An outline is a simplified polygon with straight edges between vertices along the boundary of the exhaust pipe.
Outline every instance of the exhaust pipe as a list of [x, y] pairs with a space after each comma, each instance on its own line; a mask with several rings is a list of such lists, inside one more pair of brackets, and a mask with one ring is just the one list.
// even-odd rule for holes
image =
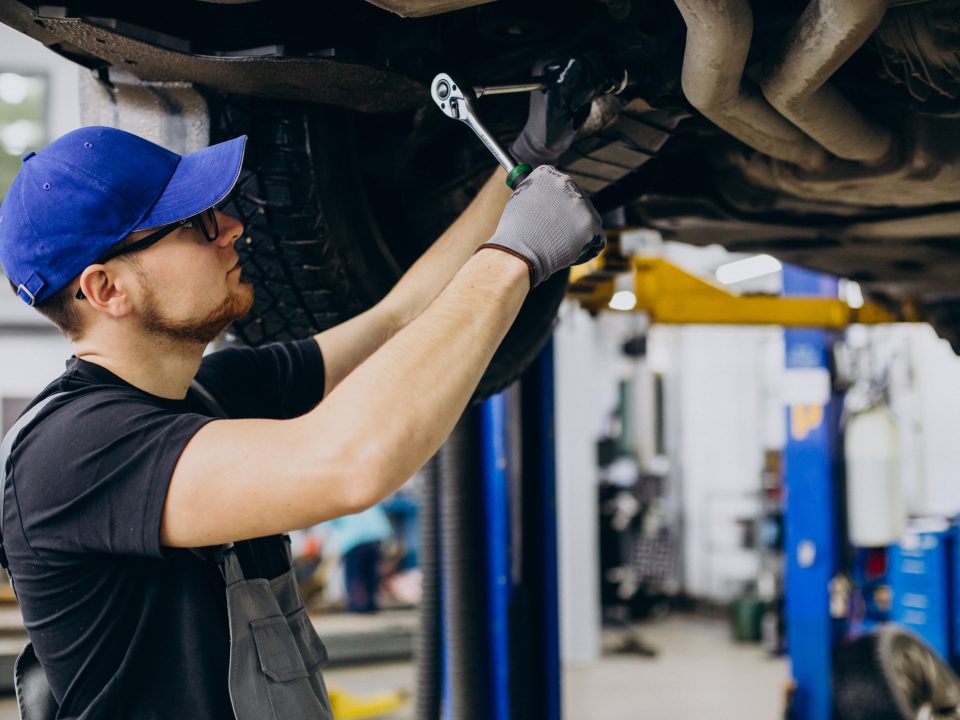
[[870, 164], [880, 164], [892, 153], [893, 141], [890, 131], [863, 116], [828, 80], [866, 41], [879, 25], [887, 10], [887, 0], [812, 0], [787, 36], [782, 56], [768, 67], [762, 82], [763, 93], [772, 106], [832, 154], [840, 158]]
[[689, 102], [711, 121], [749, 146], [766, 155], [795, 164], [807, 170], [815, 170], [826, 165], [827, 157], [825, 150], [775, 110], [754, 86], [744, 80], [743, 75], [753, 31], [753, 15], [747, 0], [675, 0], [688, 29], [682, 71], [682, 87]]

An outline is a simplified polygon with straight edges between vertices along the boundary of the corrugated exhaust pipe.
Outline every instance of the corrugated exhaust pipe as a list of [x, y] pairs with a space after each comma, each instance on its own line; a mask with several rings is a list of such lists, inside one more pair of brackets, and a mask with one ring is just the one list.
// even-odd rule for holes
[[828, 151], [839, 158], [871, 164], [883, 162], [892, 153], [893, 143], [890, 131], [863, 116], [828, 80], [866, 41], [879, 25], [887, 10], [887, 0], [812, 0], [787, 36], [782, 56], [767, 68], [762, 83], [763, 93], [771, 105]]
[[825, 151], [773, 108], [753, 85], [743, 79], [743, 75], [753, 33], [753, 15], [747, 0], [674, 0], [687, 26], [687, 36], [682, 71], [682, 86], [688, 101], [710, 120], [749, 146], [766, 155], [795, 164], [807, 170], [815, 170], [824, 166], [827, 160]]

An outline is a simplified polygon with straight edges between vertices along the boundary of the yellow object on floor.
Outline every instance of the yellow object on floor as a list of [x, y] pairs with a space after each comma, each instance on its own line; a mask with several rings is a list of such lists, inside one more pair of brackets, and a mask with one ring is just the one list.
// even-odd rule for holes
[[406, 704], [408, 697], [408, 693], [403, 691], [396, 691], [386, 692], [360, 698], [331, 688], [328, 692], [331, 704], [333, 715], [336, 720], [363, 720], [377, 718], [386, 718]]

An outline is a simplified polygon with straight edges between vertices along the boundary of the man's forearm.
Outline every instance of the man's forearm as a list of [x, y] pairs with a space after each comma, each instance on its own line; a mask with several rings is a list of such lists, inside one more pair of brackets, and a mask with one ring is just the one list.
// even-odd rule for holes
[[422, 312], [437, 296], [450, 280], [464, 265], [479, 247], [493, 235], [510, 192], [505, 183], [503, 170], [498, 170], [488, 181], [468, 207], [450, 227], [408, 271], [385, 298], [367, 311], [315, 336], [325, 359], [325, 395], [394, 334]]
[[396, 318], [401, 327], [419, 315], [434, 299], [476, 251], [478, 247], [489, 239], [495, 231], [504, 207], [511, 194], [505, 182], [505, 172], [499, 167], [459, 217], [433, 244], [404, 275], [382, 302], [389, 310], [389, 314]]
[[396, 489], [437, 450], [461, 415], [495, 351], [512, 324], [529, 289], [529, 273], [524, 261], [490, 248], [474, 255], [427, 310], [401, 330], [340, 383], [327, 399], [300, 421], [312, 424], [311, 433], [319, 443], [343, 444], [362, 470], [356, 481], [361, 497], [372, 504]]

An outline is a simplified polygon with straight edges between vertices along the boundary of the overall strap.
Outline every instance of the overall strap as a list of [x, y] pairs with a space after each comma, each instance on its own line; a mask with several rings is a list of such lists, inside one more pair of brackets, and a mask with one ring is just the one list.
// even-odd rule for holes
[[0, 566], [7, 570], [8, 566], [3, 539], [3, 520], [4, 516], [3, 505], [8, 476], [7, 465], [14, 445], [17, 441], [22, 430], [35, 419], [38, 414], [53, 400], [66, 394], [66, 392], [58, 392], [50, 395], [38, 402], [19, 418], [5, 435], [0, 446], [0, 473], [2, 473], [2, 480], [0, 480]]

